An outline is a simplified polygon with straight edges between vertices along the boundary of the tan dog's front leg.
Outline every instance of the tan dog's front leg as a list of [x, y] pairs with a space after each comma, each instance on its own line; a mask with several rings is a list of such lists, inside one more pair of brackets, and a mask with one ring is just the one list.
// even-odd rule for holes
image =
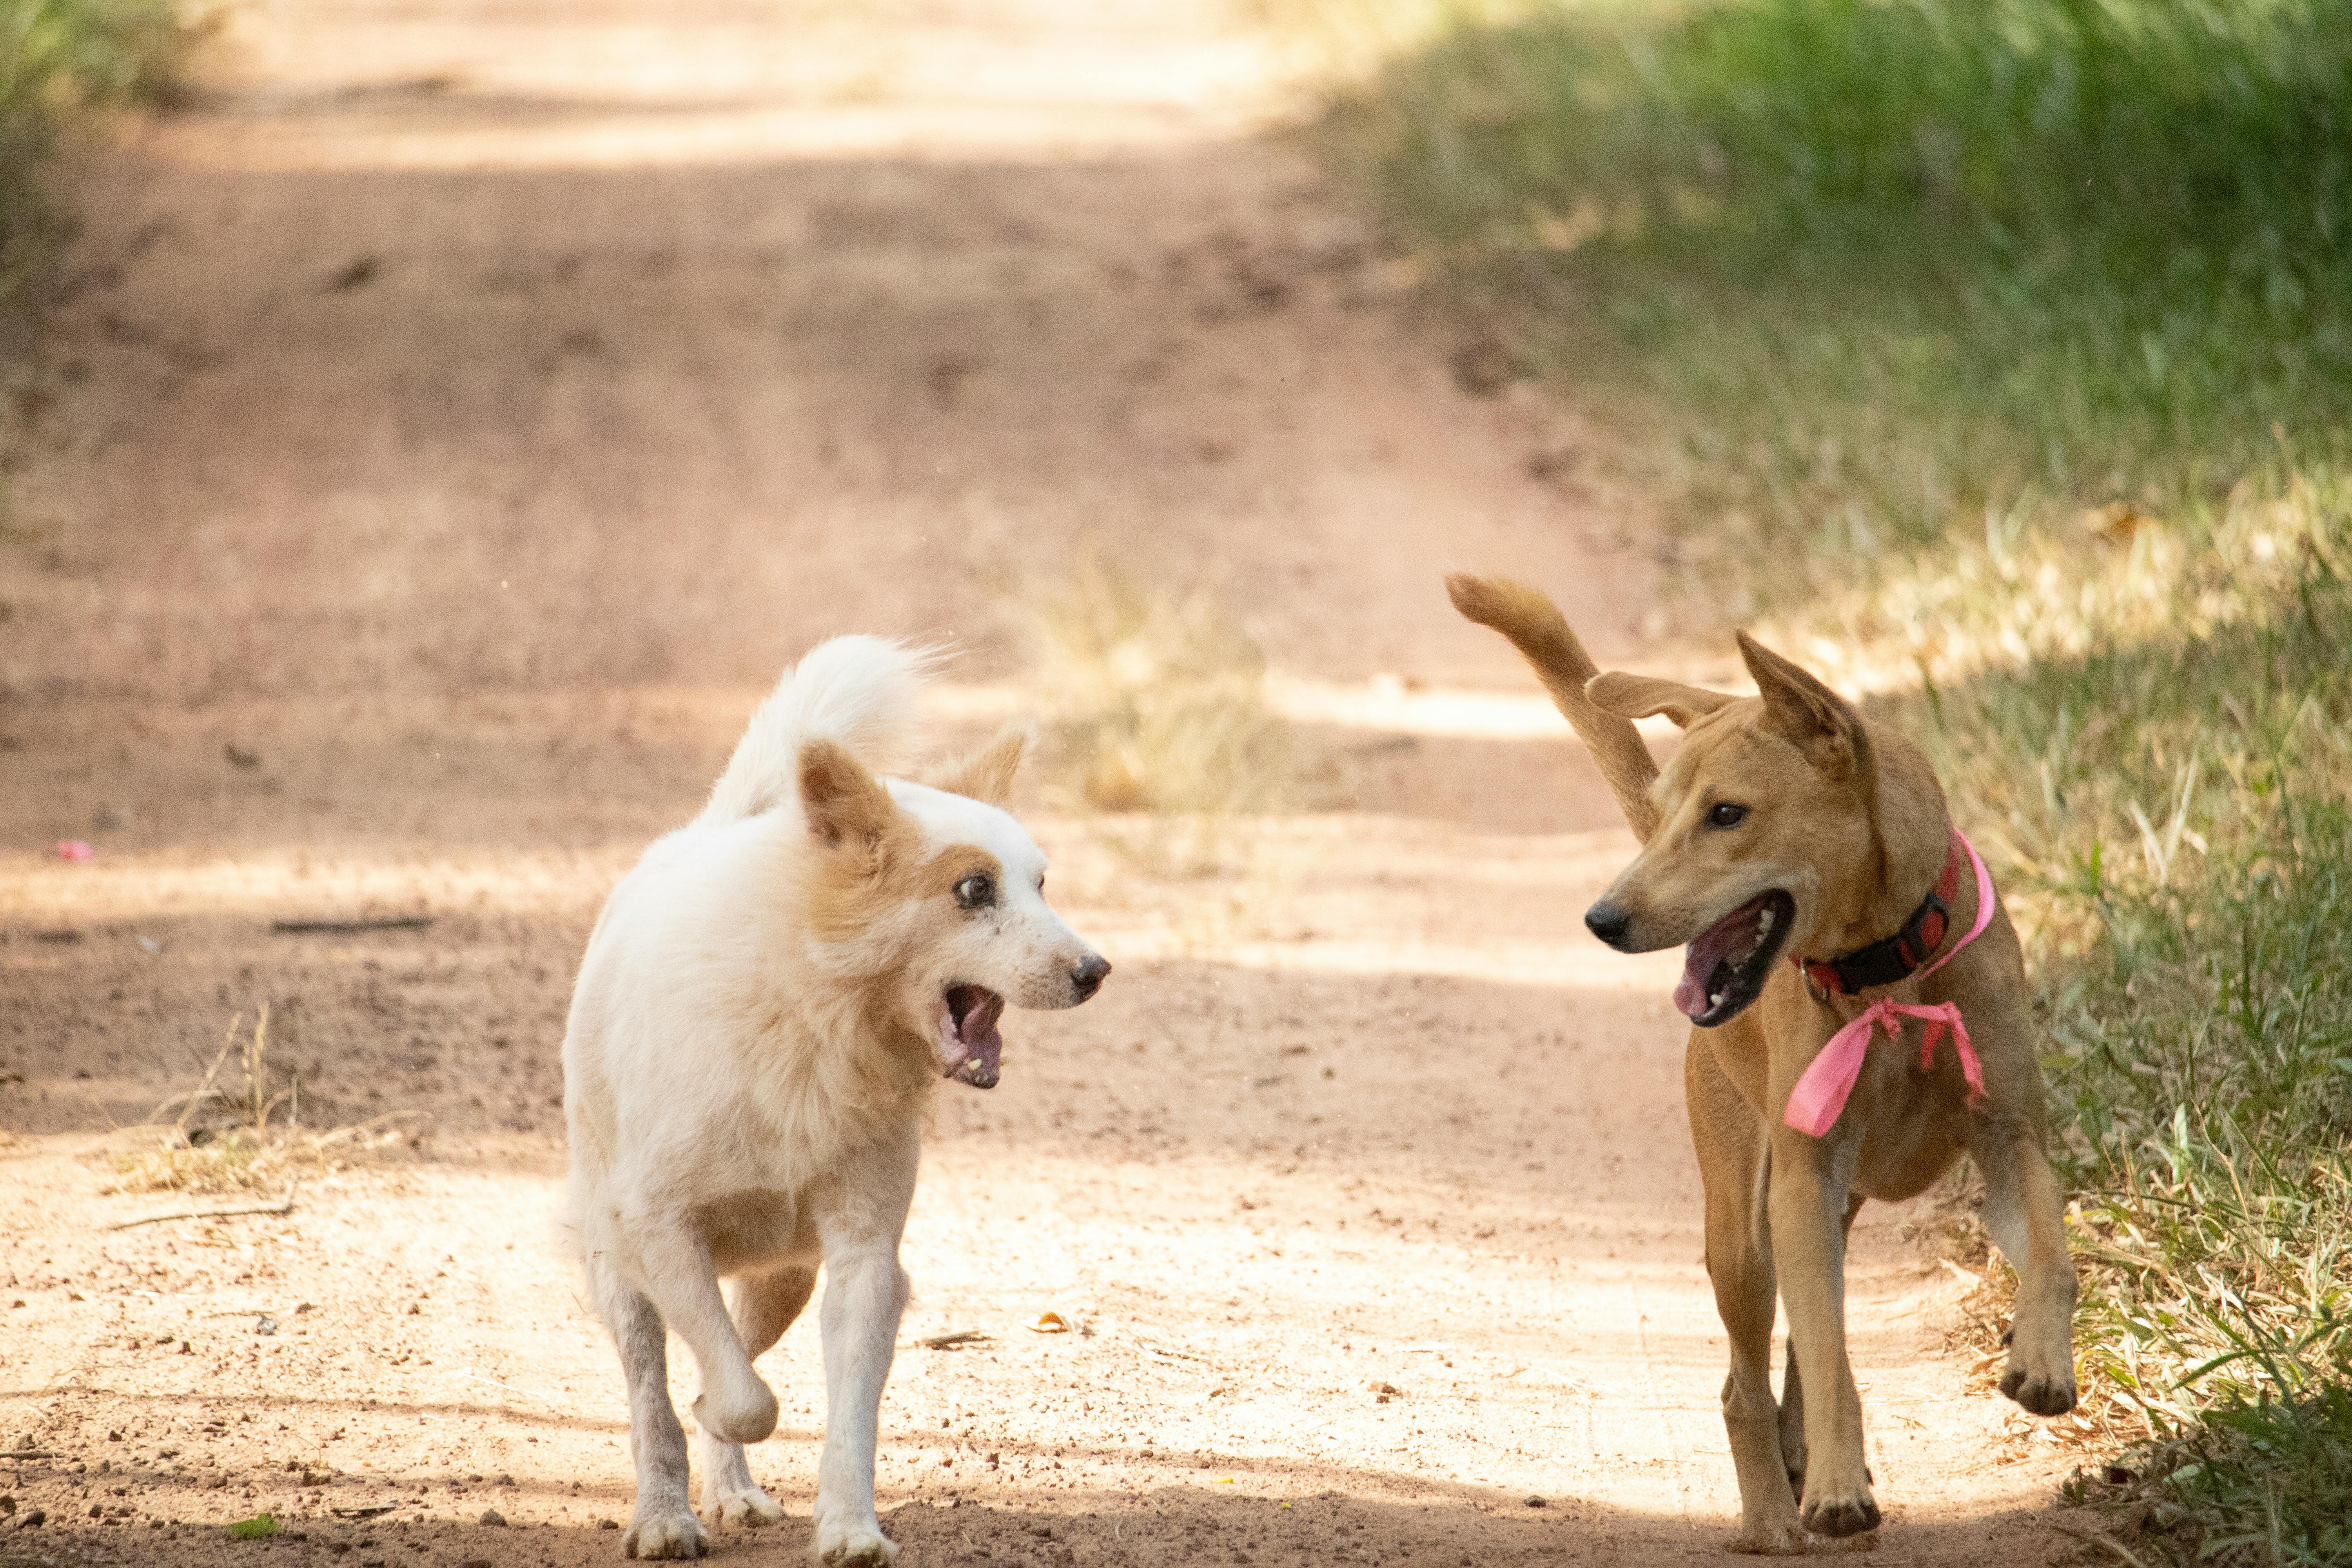
[[1806, 1464], [1801, 1518], [1806, 1530], [1838, 1538], [1876, 1528], [1880, 1519], [1865, 1465], [1859, 1397], [1847, 1356], [1843, 1319], [1843, 1244], [1847, 1205], [1846, 1183], [1838, 1173], [1838, 1131], [1823, 1142], [1778, 1125], [1772, 1131], [1769, 1208], [1772, 1247], [1791, 1352], [1801, 1370]]
[[2071, 1321], [2077, 1296], [2077, 1279], [2064, 1237], [2063, 1194], [2045, 1157], [2038, 1132], [2004, 1117], [1980, 1121], [1970, 1141], [1971, 1153], [1985, 1174], [1987, 1192], [1982, 1215], [1994, 1241], [2019, 1273], [2020, 1289], [2010, 1336], [2011, 1354], [2000, 1390], [2031, 1413], [2051, 1417], [2073, 1409], [2078, 1397], [2071, 1349]]
[[1776, 1301], [1773, 1257], [1764, 1208], [1764, 1142], [1757, 1116], [1720, 1069], [1710, 1045], [1694, 1037], [1686, 1059], [1686, 1105], [1705, 1187], [1706, 1263], [1729, 1343], [1731, 1365], [1723, 1388], [1722, 1409], [1741, 1499], [1740, 1547], [1755, 1553], [1801, 1552], [1806, 1541], [1789, 1482], [1792, 1461], [1783, 1449], [1784, 1423], [1771, 1394], [1769, 1355]]

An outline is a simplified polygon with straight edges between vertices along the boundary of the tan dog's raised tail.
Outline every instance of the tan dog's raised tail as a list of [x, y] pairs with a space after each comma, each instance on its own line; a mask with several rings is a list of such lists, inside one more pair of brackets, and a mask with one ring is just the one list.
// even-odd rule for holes
[[[2018, 941], [1998, 901], [1977, 941], [1959, 935], [1978, 923], [1977, 888], [1952, 876], [1959, 853], [1941, 789], [1923, 752], [1900, 734], [1867, 720], [1809, 673], [1741, 634], [1738, 646], [1760, 695], [1739, 699], [1663, 679], [1597, 671], [1557, 607], [1538, 590], [1504, 580], [1455, 575], [1447, 584], [1456, 609], [1517, 645], [1595, 758], [1643, 847], [1586, 918], [1596, 936], [1628, 953], [1688, 944], [1676, 1005], [1693, 1020], [1685, 1058], [1686, 1101], [1706, 1192], [1706, 1262], [1732, 1352], [1722, 1404], [1742, 1499], [1743, 1545], [1762, 1552], [1802, 1550], [1807, 1533], [1848, 1536], [1878, 1524], [1843, 1319], [1846, 1233], [1865, 1199], [1903, 1200], [1922, 1193], [1967, 1152], [1985, 1175], [1987, 1227], [2021, 1278], [2002, 1392], [2036, 1415], [2060, 1415], [2076, 1403], [2070, 1328], [2077, 1285], [2063, 1234], [2062, 1193], [2047, 1161], [2044, 1100]], [[1842, 1113], [1817, 1137], [1785, 1121], [1791, 1091], [1828, 1041], [1880, 997], [1909, 1005], [1957, 1004], [1981, 1063], [1985, 1094], [1974, 1103], [1952, 1039], [1922, 1069], [1916, 1026], [1868, 1051]], [[1663, 714], [1685, 731], [1685, 742], [1661, 773], [1631, 721]], [[1774, 1401], [1768, 1365], [1776, 1295], [1787, 1306], [1789, 1357], [1781, 1397]]]

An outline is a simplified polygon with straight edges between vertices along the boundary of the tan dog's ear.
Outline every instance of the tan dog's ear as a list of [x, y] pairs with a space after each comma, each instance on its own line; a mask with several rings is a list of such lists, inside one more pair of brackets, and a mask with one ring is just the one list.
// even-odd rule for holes
[[930, 782], [935, 788], [967, 796], [1001, 808], [1009, 805], [1014, 781], [1032, 747], [1033, 737], [1026, 728], [1013, 724], [1000, 731], [986, 746], [943, 767]]
[[1757, 683], [1771, 727], [1806, 751], [1825, 773], [1841, 777], [1853, 771], [1864, 748], [1863, 723], [1857, 710], [1807, 670], [1768, 648], [1742, 631], [1736, 636], [1746, 666]]
[[1686, 729], [1699, 719], [1738, 700], [1732, 697], [1670, 680], [1612, 671], [1595, 676], [1585, 687], [1586, 697], [1596, 708], [1629, 720], [1662, 714], [1679, 728]]
[[812, 833], [826, 845], [871, 844], [887, 829], [897, 812], [886, 788], [847, 750], [834, 741], [819, 739], [804, 743], [799, 757], [799, 787], [803, 814]]

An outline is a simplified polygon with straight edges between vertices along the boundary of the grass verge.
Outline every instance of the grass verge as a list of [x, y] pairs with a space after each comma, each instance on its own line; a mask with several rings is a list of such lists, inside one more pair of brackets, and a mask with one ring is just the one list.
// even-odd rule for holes
[[[1462, 304], [1509, 321], [1523, 367], [1599, 384], [1653, 485], [1676, 501], [1695, 558], [1716, 584], [1786, 604], [1807, 596], [1814, 559], [1869, 563], [1932, 539], [1990, 504], [2046, 519], [2119, 500], [2164, 513], [2218, 500], [2285, 446], [2300, 462], [2338, 458], [2352, 400], [2352, 0], [1759, 0], [1697, 5], [1494, 0], [1476, 5], [1363, 0], [1377, 36], [1411, 41], [1336, 85], [1315, 139]], [[1278, 15], [1309, 14], [1331, 36], [1337, 0], [1264, 0]]]
[[[1812, 631], [1923, 671], [1914, 691], [1878, 701], [1884, 713], [1929, 740], [1960, 815], [1994, 858], [2035, 961], [2061, 1166], [2076, 1194], [2073, 1241], [2088, 1277], [2077, 1329], [2089, 1416], [2074, 1429], [2126, 1447], [2086, 1472], [2078, 1494], [2114, 1506], [2129, 1547], [2148, 1560], [2253, 1564], [2343, 1563], [2352, 1552], [2352, 1426], [2346, 1422], [2352, 1351], [2352, 493], [2307, 473], [2282, 495], [2242, 498], [2209, 526], [2143, 523], [2126, 542], [2070, 546], [2028, 536], [1923, 554], [1874, 592], [1822, 601], [1802, 617]], [[1889, 602], [1920, 606], [1896, 635]]]

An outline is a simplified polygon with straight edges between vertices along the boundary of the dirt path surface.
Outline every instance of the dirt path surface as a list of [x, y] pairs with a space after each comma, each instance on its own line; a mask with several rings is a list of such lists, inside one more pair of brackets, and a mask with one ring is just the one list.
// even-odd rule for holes
[[[1449, 565], [1507, 567], [1549, 584], [1604, 650], [1659, 630], [1576, 423], [1518, 390], [1475, 397], [1476, 355], [1402, 311], [1397, 279], [1312, 171], [1264, 134], [1283, 101], [1265, 48], [1207, 7], [1098, 0], [775, 5], [278, 0], [236, 11], [198, 102], [105, 162], [51, 356], [55, 405], [26, 401], [0, 574], [0, 1563], [562, 1564], [614, 1561], [630, 1500], [620, 1378], [551, 1234], [562, 1146], [557, 1054], [572, 967], [604, 892], [649, 838], [689, 815], [763, 685], [815, 637], [863, 628], [952, 638], [964, 654], [940, 710], [950, 735], [1019, 703], [1021, 604], [1093, 552], [1140, 581], [1214, 594], [1258, 638], [1321, 778], [1311, 809], [1230, 824], [1205, 874], [1171, 874], [1146, 821], [1034, 807], [1062, 907], [1119, 965], [1100, 1001], [1074, 1014], [1014, 1019], [1002, 1088], [944, 1093], [907, 1246], [918, 1293], [884, 1412], [885, 1525], [919, 1563], [1675, 1563], [1722, 1553], [1738, 1508], [1716, 1405], [1724, 1352], [1704, 1273], [1666, 960], [1605, 955], [1576, 919], [1630, 847], [1596, 778], [1498, 642], [1451, 617], [1437, 584]], [[1883, 1502], [1878, 1563], [2035, 1563], [2070, 1545], [2043, 1510], [2063, 1468], [1942, 1345], [1963, 1284], [1874, 1209], [1861, 1226], [1850, 1303]], [[278, 1200], [284, 1177], [225, 1196], [114, 1190], [147, 1122], [266, 1002], [279, 1081], [299, 1068], [306, 1127], [358, 1128], [275, 1215], [125, 1222]], [[790, 1563], [803, 1552], [822, 1397], [808, 1321], [766, 1360], [786, 1418], [753, 1465], [793, 1521], [719, 1541], [727, 1560]], [[425, 929], [277, 935], [273, 920], [429, 914]], [[219, 1526], [267, 1509], [289, 1533], [239, 1545]]]

